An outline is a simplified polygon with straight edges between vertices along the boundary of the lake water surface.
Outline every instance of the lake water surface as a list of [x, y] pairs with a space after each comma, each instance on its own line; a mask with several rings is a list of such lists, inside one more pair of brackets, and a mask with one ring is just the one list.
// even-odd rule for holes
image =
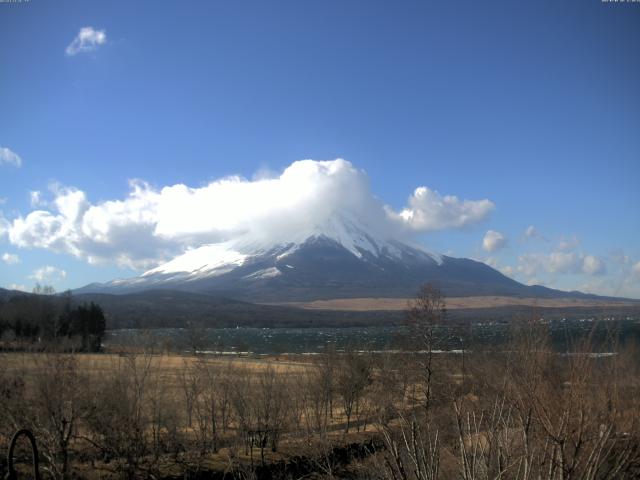
[[[178, 328], [146, 330], [130, 329], [109, 331], [104, 341], [105, 346], [114, 348], [149, 345], [180, 351], [188, 351], [195, 342], [200, 352], [235, 354], [242, 352], [257, 354], [305, 353], [310, 354], [321, 352], [327, 348], [334, 348], [339, 351], [348, 348], [359, 350], [397, 350], [406, 336], [406, 328], [397, 326], [379, 326], [373, 327], [329, 328], [213, 328], [196, 331]], [[611, 338], [624, 342], [640, 341], [640, 319], [628, 319], [624, 320], [595, 322], [590, 320], [552, 321], [545, 325], [549, 330], [554, 347], [559, 351], [571, 351], [575, 343], [592, 333], [598, 351], [610, 351], [612, 347]], [[461, 327], [439, 327], [437, 335], [439, 339], [438, 349], [446, 351], [470, 348], [474, 345], [498, 346], [509, 338], [512, 327], [505, 323], [491, 324], [472, 324]]]

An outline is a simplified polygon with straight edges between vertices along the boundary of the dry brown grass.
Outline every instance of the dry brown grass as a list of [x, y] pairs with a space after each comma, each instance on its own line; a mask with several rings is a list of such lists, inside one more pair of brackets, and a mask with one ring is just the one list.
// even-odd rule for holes
[[[447, 297], [447, 309], [461, 309], [492, 308], [508, 306], [526, 306], [546, 308], [593, 307], [613, 307], [638, 306], [638, 303], [621, 300], [577, 299], [573, 298], [559, 298], [551, 299], [510, 297], [500, 296], [472, 296], [468, 297]], [[280, 304], [299, 307], [305, 309], [322, 310], [361, 311], [401, 311], [407, 309], [408, 302], [412, 300], [408, 298], [349, 298], [347, 299], [336, 299], [318, 300], [310, 302], [289, 302]]]
[[[390, 459], [384, 451], [378, 455], [386, 461], [406, 461], [412, 456], [423, 462], [438, 462], [439, 474], [396, 476], [405, 480], [460, 477], [468, 479], [497, 477], [503, 456], [517, 466], [528, 461], [532, 472], [548, 467], [550, 435], [559, 440], [551, 454], [580, 472], [583, 456], [560, 449], [577, 439], [590, 446], [606, 426], [604, 447], [622, 448], [638, 439], [640, 385], [636, 352], [631, 349], [613, 357], [561, 356], [549, 349], [548, 338], [526, 333], [501, 351], [468, 351], [465, 364], [461, 355], [435, 355], [430, 380], [434, 399], [425, 407], [424, 364], [416, 354], [336, 354], [306, 358], [282, 356], [262, 357], [235, 357], [132, 354], [77, 354], [73, 356], [83, 379], [80, 385], [93, 409], [86, 410], [77, 418], [76, 435], [71, 445], [74, 474], [84, 478], [102, 478], [126, 475], [183, 476], [186, 468], [217, 470], [235, 469], [250, 477], [246, 466], [274, 462], [302, 455], [316, 459], [318, 476], [334, 476], [327, 454], [333, 445], [361, 442], [370, 435], [383, 435], [388, 447], [398, 446], [398, 458]], [[23, 378], [27, 386], [26, 398], [33, 402], [43, 372], [68, 354], [6, 353], [0, 355], [0, 372], [7, 378]], [[207, 414], [209, 392], [220, 396], [226, 382], [230, 382], [231, 418], [227, 430], [218, 432], [217, 447], [211, 447], [212, 430], [203, 444], [203, 428], [211, 421], [197, 415]], [[121, 452], [105, 463], [101, 443], [115, 450], [108, 436], [130, 427], [129, 419], [143, 427], [130, 429], [146, 446], [143, 453], [128, 462]], [[276, 450], [256, 444], [256, 428], [274, 428], [282, 429]], [[204, 374], [193, 395], [196, 399], [192, 424], [188, 420], [185, 396], [190, 377]], [[390, 472], [372, 462], [361, 475], [370, 479], [390, 477]], [[315, 401], [327, 394], [332, 389], [324, 419], [320, 418], [324, 407]], [[42, 436], [49, 427], [37, 424], [43, 419], [34, 414], [31, 420]], [[502, 478], [527, 478], [511, 467]], [[411, 439], [415, 431], [422, 435], [419, 442], [404, 442], [399, 432]], [[140, 409], [140, 415], [119, 410], [123, 404]], [[208, 387], [206, 375], [209, 366], [214, 375], [213, 388]], [[347, 434], [346, 397], [352, 410]], [[533, 425], [530, 435], [523, 440], [523, 427]], [[349, 385], [361, 383], [358, 392], [349, 392]], [[637, 456], [634, 443], [627, 452]], [[264, 389], [271, 382], [275, 389]], [[110, 432], [109, 422], [117, 426]], [[567, 478], [559, 474], [548, 478]]]
[[[150, 355], [151, 369], [160, 369], [168, 375], [172, 375], [203, 360], [212, 365], [226, 366], [230, 361], [235, 365], [254, 372], [260, 372], [271, 368], [280, 373], [297, 373], [306, 371], [309, 367], [309, 362], [293, 360], [286, 356], [242, 357], [235, 356], [231, 357], [217, 356], [198, 356], [171, 354]], [[84, 372], [97, 376], [107, 371], [112, 370], [114, 365], [127, 355], [112, 353], [103, 354], [75, 353], [75, 358], [79, 361], [79, 366]], [[18, 370], [28, 373], [36, 370], [42, 366], [37, 360], [42, 358], [42, 354], [27, 352], [6, 352], [0, 354], [0, 360], [7, 371]], [[64, 356], [69, 355], [62, 353], [47, 353], [46, 356]], [[137, 362], [143, 362], [145, 357], [141, 355], [134, 355]]]

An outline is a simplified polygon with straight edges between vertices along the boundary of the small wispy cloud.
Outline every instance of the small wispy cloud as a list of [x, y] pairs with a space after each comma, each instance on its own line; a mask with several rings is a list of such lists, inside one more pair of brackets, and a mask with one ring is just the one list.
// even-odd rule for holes
[[478, 259], [476, 260], [481, 261], [486, 264], [499, 271], [505, 275], [510, 277], [514, 276], [515, 270], [512, 266], [506, 265], [502, 265], [498, 259], [494, 257], [489, 257], [485, 259]]
[[538, 228], [533, 225], [529, 225], [524, 231], [521, 237], [523, 242], [532, 242], [536, 241], [549, 242], [549, 240]]
[[35, 270], [35, 271], [28, 277], [39, 282], [47, 282], [54, 283], [65, 279], [67, 275], [66, 270], [59, 269], [53, 266], [48, 265]]
[[10, 149], [6, 147], [0, 147], [0, 165], [4, 165], [13, 166], [17, 168], [21, 167], [22, 163], [21, 157]]
[[531, 225], [527, 227], [524, 233], [525, 237], [528, 238], [533, 238], [538, 236], [539, 234], [535, 226]]
[[30, 191], [29, 194], [30, 202], [31, 206], [35, 208], [36, 207], [47, 206], [48, 204], [43, 198], [42, 192], [37, 190], [35, 191]]
[[557, 250], [564, 252], [570, 252], [576, 249], [581, 243], [578, 237], [574, 235], [574, 236], [568, 238], [563, 236], [558, 244]]
[[586, 255], [583, 259], [582, 271], [588, 275], [601, 275], [606, 273], [606, 266], [603, 260], [598, 257], [591, 255]]
[[4, 235], [8, 233], [10, 226], [10, 224], [8, 220], [4, 217], [2, 212], [0, 210], [0, 241]]
[[4, 262], [9, 265], [12, 265], [20, 262], [20, 258], [16, 254], [12, 254], [5, 252], [1, 257]]
[[548, 254], [540, 253], [525, 253], [518, 258], [519, 263], [517, 270], [527, 276], [532, 276], [544, 272], [552, 274], [578, 274], [583, 273], [592, 276], [602, 275], [606, 273], [606, 263], [598, 256], [574, 252], [558, 251], [554, 251]]
[[507, 238], [501, 233], [497, 231], [492, 230], [488, 230], [485, 234], [483, 239], [482, 246], [483, 249], [488, 252], [495, 252], [504, 248], [507, 244]]
[[102, 45], [106, 43], [107, 38], [105, 30], [95, 30], [91, 25], [80, 29], [77, 35], [71, 43], [67, 47], [65, 51], [67, 56], [74, 56], [80, 53], [85, 53], [95, 51]]

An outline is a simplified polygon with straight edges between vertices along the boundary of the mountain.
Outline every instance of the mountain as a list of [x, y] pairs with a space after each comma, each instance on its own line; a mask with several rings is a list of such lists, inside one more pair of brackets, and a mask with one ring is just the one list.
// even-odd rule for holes
[[31, 294], [24, 292], [16, 290], [10, 290], [2, 288], [0, 288], [0, 301], [5, 301], [13, 297], [18, 296], [31, 295]]
[[295, 232], [268, 237], [246, 234], [229, 242], [206, 245], [190, 250], [174, 259], [135, 278], [111, 281], [103, 284], [90, 284], [74, 293], [95, 293], [128, 294], [153, 289], [167, 289], [198, 293], [205, 293], [253, 302], [281, 302], [339, 298], [370, 297], [413, 297], [421, 284], [432, 281], [448, 296], [496, 295], [546, 298], [567, 297], [591, 297], [579, 292], [563, 292], [539, 286], [525, 286], [483, 263], [468, 259], [451, 257], [432, 253], [418, 246], [389, 237], [368, 227], [359, 219], [334, 217], [320, 225], [312, 224]]

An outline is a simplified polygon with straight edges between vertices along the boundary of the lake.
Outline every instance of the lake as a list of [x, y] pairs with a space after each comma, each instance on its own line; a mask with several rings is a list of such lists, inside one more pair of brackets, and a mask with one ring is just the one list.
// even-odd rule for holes
[[[288, 353], [297, 354], [311, 354], [321, 352], [329, 347], [340, 351], [346, 349], [385, 351], [397, 349], [406, 331], [405, 327], [393, 326], [377, 326], [373, 327], [328, 328], [210, 328], [197, 331], [175, 328], [146, 330], [132, 329], [112, 330], [108, 331], [103, 343], [108, 348], [128, 347], [145, 345], [181, 351], [189, 351], [193, 343], [191, 338], [197, 338], [197, 347], [200, 352], [234, 354], [242, 352], [267, 355]], [[625, 320], [608, 321], [578, 320], [560, 320], [547, 322], [545, 326], [549, 329], [554, 348], [561, 352], [569, 351], [575, 342], [585, 338], [592, 332], [598, 351], [606, 352], [613, 348], [610, 339], [615, 338], [627, 342], [640, 340], [640, 319], [629, 318]], [[460, 327], [440, 326], [437, 331], [439, 342], [437, 348], [444, 351], [458, 350], [475, 345], [498, 346], [508, 339], [511, 326], [506, 323], [477, 323]]]

